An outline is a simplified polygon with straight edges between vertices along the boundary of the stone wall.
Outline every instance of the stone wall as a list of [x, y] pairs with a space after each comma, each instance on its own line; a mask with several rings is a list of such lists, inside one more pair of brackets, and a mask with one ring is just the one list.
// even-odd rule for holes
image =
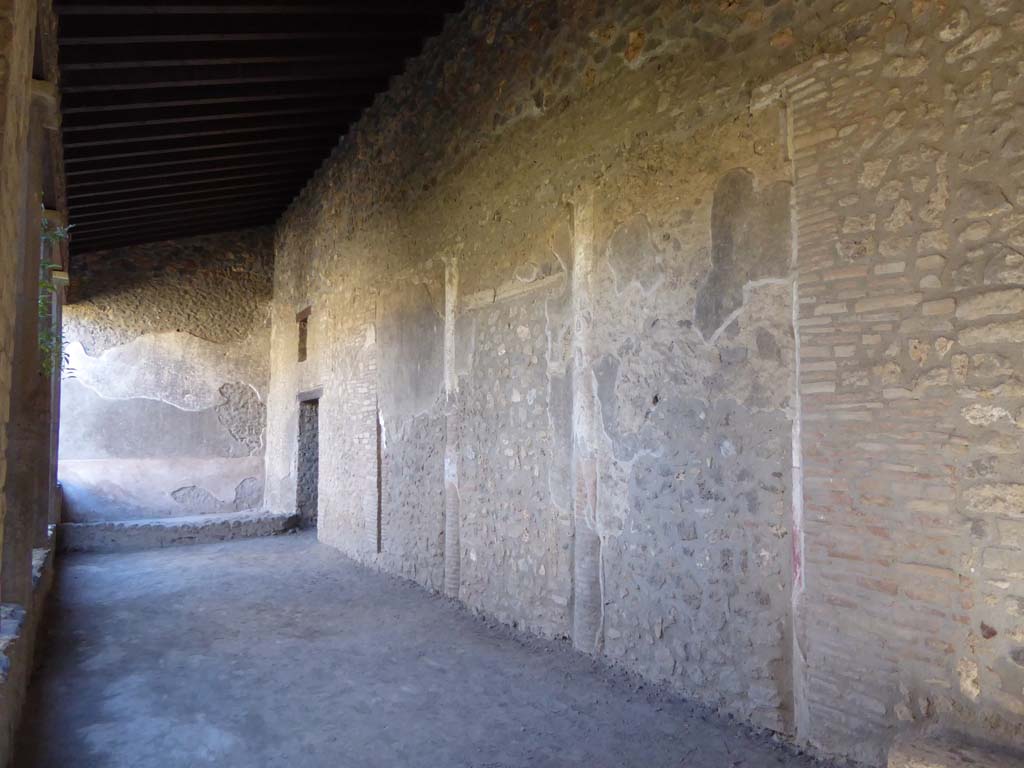
[[[456, 596], [476, 609], [537, 633], [562, 637], [725, 711], [827, 752], [879, 764], [896, 730], [913, 721], [946, 720], [990, 739], [1024, 739], [1024, 584], [1019, 475], [1024, 285], [1018, 262], [1024, 210], [1017, 147], [1024, 103], [1024, 13], [1010, 0], [791, 2], [486, 2], [473, 0], [352, 130], [285, 215], [277, 230], [267, 464], [267, 504], [293, 510], [298, 472], [298, 393], [320, 387], [319, 536], [352, 556]], [[307, 360], [298, 363], [298, 313], [310, 307]]]
[[64, 520], [81, 522], [151, 518], [244, 511], [262, 506], [263, 462], [270, 326], [268, 308], [272, 277], [272, 245], [268, 230], [251, 230], [75, 256], [69, 304], [63, 318], [68, 361], [62, 388], [60, 475], [65, 497]]

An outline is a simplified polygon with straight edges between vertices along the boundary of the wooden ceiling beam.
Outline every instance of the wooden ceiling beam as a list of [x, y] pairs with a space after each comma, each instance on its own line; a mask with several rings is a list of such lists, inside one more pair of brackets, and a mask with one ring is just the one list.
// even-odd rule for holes
[[81, 114], [93, 114], [109, 112], [162, 109], [177, 107], [196, 107], [234, 104], [299, 101], [308, 100], [324, 101], [329, 100], [337, 102], [339, 95], [330, 90], [313, 91], [289, 89], [276, 92], [269, 89], [262, 93], [241, 94], [232, 96], [200, 97], [194, 94], [189, 98], [142, 101], [131, 101], [123, 98], [121, 94], [103, 103], [82, 103], [76, 99], [65, 100], [62, 109], [64, 115]]
[[[131, 70], [135, 71], [151, 69], [208, 67], [214, 70], [229, 67], [247, 68], [253, 66], [271, 65], [275, 66], [288, 65], [325, 65], [337, 62], [346, 58], [330, 53], [306, 54], [290, 54], [241, 56], [237, 55], [219, 55], [200, 57], [167, 58], [137, 57], [111, 58], [107, 60], [97, 60], [67, 61], [62, 63], [61, 68], [62, 72], [69, 72], [105, 70]], [[364, 64], [365, 69], [372, 72], [379, 72], [381, 68], [379, 63], [368, 62]], [[147, 48], [147, 53], [152, 54], [152, 48]], [[367, 71], [357, 73], [365, 76]]]
[[208, 187], [232, 186], [237, 187], [239, 182], [279, 183], [283, 182], [301, 181], [309, 176], [309, 170], [304, 168], [297, 171], [291, 170], [286, 173], [279, 171], [258, 171], [254, 173], [243, 173], [200, 180], [172, 181], [165, 183], [144, 184], [135, 186], [117, 186], [112, 189], [80, 189], [76, 186], [71, 186], [68, 190], [69, 203], [100, 198], [108, 198], [114, 196], [170, 189], [202, 189]]
[[155, 133], [147, 131], [131, 130], [114, 131], [110, 130], [101, 130], [93, 131], [94, 135], [85, 130], [79, 131], [77, 137], [65, 137], [64, 147], [69, 157], [73, 157], [75, 148], [85, 146], [122, 146], [128, 143], [141, 143], [174, 139], [193, 139], [203, 137], [275, 132], [284, 131], [293, 136], [305, 130], [316, 128], [322, 129], [339, 125], [339, 120], [332, 117], [319, 117], [315, 119], [309, 119], [276, 121], [272, 124], [246, 125], [235, 125], [230, 127], [212, 128], [204, 126], [193, 125], [193, 130], [168, 133]]
[[100, 215], [116, 211], [136, 211], [180, 208], [184, 206], [194, 205], [230, 204], [238, 200], [250, 200], [254, 199], [279, 200], [284, 204], [290, 201], [294, 196], [293, 191], [285, 191], [277, 188], [233, 190], [229, 188], [225, 191], [219, 190], [197, 193], [150, 198], [129, 198], [125, 200], [104, 201], [90, 204], [82, 204], [71, 210], [69, 220], [73, 225], [82, 216]]
[[108, 117], [106, 122], [96, 122], [81, 120], [64, 120], [63, 131], [65, 135], [87, 130], [130, 128], [238, 120], [252, 120], [258, 118], [271, 118], [283, 116], [312, 115], [335, 115], [341, 117], [352, 115], [352, 107], [338, 107], [329, 103], [320, 103], [293, 107], [235, 112], [225, 111], [217, 113], [188, 114], [186, 110], [168, 110], [178, 114], [139, 120], [118, 120]]
[[267, 221], [273, 221], [276, 216], [276, 211], [269, 209], [254, 211], [222, 212], [216, 209], [203, 212], [198, 212], [186, 220], [171, 218], [153, 221], [146, 225], [131, 221], [113, 223], [109, 226], [97, 226], [87, 234], [73, 230], [72, 239], [78, 238], [79, 242], [84, 241], [104, 239], [112, 239], [127, 232], [147, 232], [159, 229], [179, 227], [184, 228], [210, 222], [223, 221], [232, 222], [241, 219], [249, 219], [260, 218]]
[[94, 200], [87, 202], [69, 203], [70, 217], [72, 221], [76, 212], [91, 208], [126, 205], [136, 203], [145, 203], [157, 201], [164, 202], [178, 201], [216, 194], [230, 194], [234, 196], [240, 196], [246, 194], [253, 194], [277, 192], [284, 193], [284, 188], [262, 181], [254, 182], [227, 184], [212, 190], [205, 189], [177, 191], [147, 195], [127, 195], [122, 198], [115, 198], [104, 200]]
[[243, 148], [252, 149], [253, 153], [275, 152], [278, 145], [305, 147], [321, 144], [335, 144], [339, 136], [330, 130], [317, 133], [294, 135], [290, 133], [282, 136], [266, 138], [250, 138], [246, 140], [199, 144], [175, 142], [168, 142], [160, 146], [154, 144], [144, 149], [126, 152], [113, 152], [100, 148], [90, 149], [80, 146], [76, 148], [72, 156], [66, 158], [65, 165], [69, 168], [80, 167], [90, 163], [120, 159], [130, 159], [179, 156], [186, 160], [189, 156], [206, 156], [202, 153], [215, 154]]
[[[161, 172], [157, 169], [163, 169], [162, 176], [179, 176], [204, 170], [212, 170], [247, 167], [253, 168], [263, 165], [275, 165], [289, 163], [299, 163], [305, 160], [313, 162], [324, 157], [324, 153], [318, 148], [296, 147], [289, 150], [280, 149], [275, 152], [259, 152], [219, 155], [188, 160], [177, 159], [154, 163], [143, 162], [114, 165], [101, 161], [93, 167], [82, 167], [65, 174], [68, 178], [86, 180], [115, 177], [127, 179], [144, 176], [138, 171], [148, 171]], [[168, 168], [180, 169], [167, 173]]]
[[77, 217], [75, 224], [78, 229], [97, 226], [122, 220], [153, 220], [187, 216], [214, 210], [222, 212], [232, 212], [240, 210], [263, 210], [267, 209], [282, 210], [279, 197], [236, 198], [216, 204], [205, 202], [192, 203], [163, 208], [114, 208], [104, 211], [88, 212]]
[[95, 173], [77, 176], [68, 186], [76, 191], [137, 183], [157, 179], [173, 179], [182, 183], [231, 178], [228, 174], [247, 173], [251, 171], [261, 172], [268, 169], [283, 169], [287, 168], [308, 171], [318, 164], [319, 157], [308, 154], [301, 158], [288, 157], [230, 164], [223, 164], [172, 171], [166, 168], [136, 169], [118, 173]]
[[388, 68], [389, 62], [379, 57], [370, 59], [336, 53], [332, 56], [315, 57], [313, 61], [304, 60], [256, 62], [235, 65], [213, 64], [177, 66], [173, 69], [137, 67], [131, 68], [110, 67], [72, 70], [62, 69], [61, 94], [104, 93], [119, 90], [142, 90], [151, 93], [159, 89], [205, 86], [216, 86], [328, 80], [336, 84], [372, 79], [385, 81], [394, 72]]
[[314, 37], [307, 39], [199, 41], [148, 41], [117, 44], [101, 42], [90, 44], [68, 45], [61, 43], [62, 69], [70, 69], [123, 67], [126, 62], [141, 67], [175, 67], [205, 65], [227, 66], [237, 64], [312, 62], [328, 63], [356, 59], [371, 63], [375, 60], [388, 62], [390, 70], [399, 62], [416, 55], [420, 49], [418, 39], [385, 40], [368, 33], [360, 38], [351, 40], [323, 37]]
[[75, 251], [76, 255], [86, 253], [170, 240], [177, 240], [206, 235], [264, 226], [270, 223], [265, 217], [243, 217], [237, 220], [225, 220], [202, 223], [193, 227], [172, 226], [145, 230], [129, 230], [116, 237], [110, 237], [103, 239], [92, 239], [75, 244], [72, 240], [72, 247]]
[[206, 2], [162, 4], [152, 3], [140, 3], [136, 1], [120, 3], [89, 3], [71, 2], [61, 3], [58, 9], [61, 16], [164, 16], [187, 15], [265, 15], [276, 16], [301, 15], [325, 15], [346, 16], [371, 14], [378, 15], [406, 15], [425, 12], [434, 13], [456, 11], [460, 4], [451, 0], [347, 0], [343, 3], [309, 2], [279, 3], [214, 3]]

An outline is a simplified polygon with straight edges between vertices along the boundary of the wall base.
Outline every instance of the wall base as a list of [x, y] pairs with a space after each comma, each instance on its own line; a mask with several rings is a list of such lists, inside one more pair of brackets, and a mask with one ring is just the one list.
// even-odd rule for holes
[[236, 539], [274, 535], [287, 532], [298, 526], [298, 516], [292, 513], [254, 512], [227, 513], [228, 514], [88, 523], [67, 523], [59, 526], [59, 547], [63, 551], [98, 552], [114, 552], [161, 548], [180, 545], [212, 543]]

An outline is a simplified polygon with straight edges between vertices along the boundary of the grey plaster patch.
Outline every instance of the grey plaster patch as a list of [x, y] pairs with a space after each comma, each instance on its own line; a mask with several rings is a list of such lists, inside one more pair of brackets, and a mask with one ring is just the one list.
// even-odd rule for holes
[[781, 362], [781, 352], [780, 347], [774, 335], [768, 330], [764, 328], [759, 328], [755, 335], [757, 352], [762, 359], [770, 361]]
[[64, 380], [62, 388], [62, 408], [65, 414], [61, 431], [60, 460], [79, 459], [138, 458], [230, 458], [252, 455], [252, 449], [235, 438], [221, 420], [219, 410], [186, 411], [166, 402], [144, 398], [110, 400], [103, 398], [76, 380]]
[[705, 339], [710, 339], [734, 311], [743, 305], [743, 287], [749, 282], [770, 277], [781, 277], [787, 273], [791, 256], [790, 183], [775, 182], [759, 190], [755, 186], [754, 175], [742, 168], [729, 171], [719, 181], [715, 190], [711, 218], [711, 269], [702, 283], [695, 306], [695, 322]]
[[200, 513], [235, 512], [250, 509], [258, 505], [262, 497], [262, 483], [258, 478], [250, 477], [242, 480], [235, 489], [234, 497], [229, 501], [222, 501], [212, 494], [205, 488], [193, 485], [181, 487], [171, 492], [172, 499], [182, 506]]
[[409, 281], [400, 281], [381, 293], [377, 322], [379, 361], [379, 380], [385, 385], [380, 388], [380, 403], [386, 419], [395, 419], [424, 412], [434, 404], [440, 395], [443, 382], [443, 321], [427, 286]]
[[609, 240], [606, 252], [609, 265], [615, 277], [616, 287], [620, 293], [631, 283], [637, 283], [646, 291], [650, 291], [664, 279], [664, 271], [660, 251], [653, 242], [650, 225], [645, 215], [637, 214], [617, 227]]
[[456, 376], [466, 375], [472, 367], [476, 333], [476, 326], [474, 318], [471, 314], [463, 314], [456, 317], [454, 363]]
[[549, 490], [553, 504], [563, 510], [570, 510], [572, 505], [572, 372], [565, 375], [549, 374], [549, 396], [548, 418], [552, 435], [551, 442], [552, 455], [549, 470]]
[[234, 438], [246, 447], [251, 456], [260, 452], [263, 446], [263, 437], [266, 421], [266, 407], [255, 390], [243, 382], [225, 383], [218, 390], [223, 399], [216, 409], [217, 417]]
[[572, 248], [573, 234], [568, 215], [554, 230], [549, 239], [549, 247], [552, 254], [559, 263], [563, 271], [570, 273], [573, 267], [573, 253]]
[[617, 458], [627, 459], [636, 453], [637, 447], [636, 435], [625, 435], [620, 427], [616, 389], [621, 362], [613, 355], [607, 354], [600, 357], [593, 366], [593, 373], [596, 383], [596, 392], [604, 429], [610, 439]]

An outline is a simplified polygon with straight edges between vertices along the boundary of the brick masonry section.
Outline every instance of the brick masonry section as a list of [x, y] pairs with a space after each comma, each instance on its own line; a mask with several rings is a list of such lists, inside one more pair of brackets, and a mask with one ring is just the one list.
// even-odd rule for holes
[[909, 37], [884, 52], [870, 46], [815, 62], [782, 83], [791, 113], [799, 250], [800, 385], [803, 408], [805, 590], [799, 601], [798, 636], [803, 659], [807, 739], [870, 761], [879, 759], [871, 739], [906, 722], [934, 718], [966, 719], [1019, 739], [1024, 711], [1020, 613], [1022, 487], [1020, 483], [1022, 361], [1018, 329], [1024, 309], [1021, 207], [1024, 154], [1017, 149], [1024, 79], [1004, 71], [1021, 42], [963, 10], [934, 34]]

